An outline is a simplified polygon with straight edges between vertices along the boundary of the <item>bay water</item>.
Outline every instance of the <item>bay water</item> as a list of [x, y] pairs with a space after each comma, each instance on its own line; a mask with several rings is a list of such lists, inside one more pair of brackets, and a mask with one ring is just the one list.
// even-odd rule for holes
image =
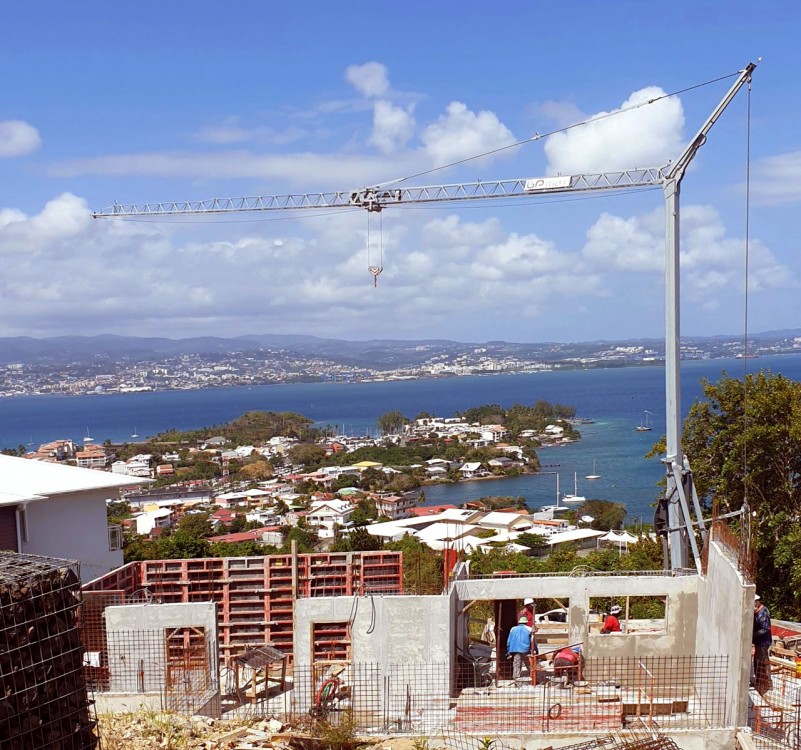
[[[578, 494], [624, 503], [628, 510], [628, 522], [650, 519], [663, 469], [658, 459], [644, 459], [645, 454], [664, 431], [664, 368], [654, 366], [538, 373], [362, 383], [311, 383], [105, 395], [5, 397], [0, 399], [0, 447], [9, 448], [63, 438], [79, 441], [89, 433], [95, 441], [134, 442], [134, 431], [142, 439], [168, 429], [197, 429], [223, 424], [250, 410], [299, 412], [319, 425], [350, 435], [376, 434], [378, 416], [397, 409], [411, 419], [424, 410], [438, 416], [452, 416], [455, 412], [493, 402], [506, 407], [516, 403], [531, 404], [540, 399], [576, 406], [577, 415], [594, 421], [579, 427], [583, 439], [577, 443], [540, 450], [543, 471], [541, 475], [426, 486], [426, 504], [458, 503], [488, 495], [524, 496], [530, 508], [556, 501], [556, 473], [560, 476], [562, 492], [572, 492], [574, 472], [578, 479]], [[756, 360], [719, 359], [681, 362], [682, 412], [702, 393], [701, 379], [717, 380], [724, 371], [734, 377], [764, 369], [801, 381], [801, 353], [763, 357]], [[653, 432], [635, 431], [649, 410]], [[599, 473], [601, 479], [585, 480], [585, 475]]]

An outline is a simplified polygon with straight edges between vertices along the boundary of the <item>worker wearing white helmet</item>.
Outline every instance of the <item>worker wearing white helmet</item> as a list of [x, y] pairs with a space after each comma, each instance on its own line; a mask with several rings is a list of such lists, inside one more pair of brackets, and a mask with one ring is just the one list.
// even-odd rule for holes
[[615, 604], [610, 609], [610, 614], [605, 619], [601, 631], [602, 634], [615, 633], [620, 633], [622, 629], [618, 617], [622, 610], [620, 606]]
[[526, 617], [526, 623], [530, 628], [534, 629], [535, 613], [536, 613], [534, 599], [532, 598], [524, 598], [523, 607], [518, 614], [518, 620], [522, 617]]

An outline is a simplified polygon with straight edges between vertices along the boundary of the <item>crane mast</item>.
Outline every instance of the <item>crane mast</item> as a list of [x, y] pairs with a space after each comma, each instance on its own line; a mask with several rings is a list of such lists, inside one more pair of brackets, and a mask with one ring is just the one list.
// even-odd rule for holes
[[677, 159], [660, 168], [635, 169], [591, 174], [471, 182], [415, 187], [368, 187], [345, 191], [287, 194], [171, 202], [116, 204], [93, 214], [94, 218], [111, 218], [322, 209], [337, 208], [361, 208], [371, 212], [379, 212], [388, 207], [420, 204], [447, 203], [506, 198], [539, 197], [546, 195], [583, 192], [612, 191], [645, 187], [661, 187], [664, 193], [666, 225], [665, 277], [666, 283], [665, 335], [666, 453], [663, 462], [666, 466], [667, 533], [670, 569], [681, 570], [689, 567], [688, 543], [693, 555], [694, 568], [701, 572], [701, 557], [694, 528], [698, 527], [702, 542], [706, 542], [706, 530], [689, 463], [681, 448], [681, 410], [679, 372], [680, 350], [680, 186], [689, 164], [706, 141], [708, 133], [742, 87], [751, 80], [756, 63], [749, 63], [738, 75], [734, 83]]

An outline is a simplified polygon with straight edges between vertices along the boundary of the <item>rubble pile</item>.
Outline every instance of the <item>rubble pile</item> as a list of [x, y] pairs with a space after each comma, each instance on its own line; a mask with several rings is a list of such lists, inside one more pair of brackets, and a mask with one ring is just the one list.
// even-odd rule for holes
[[[133, 713], [99, 715], [98, 726], [103, 750], [265, 750], [321, 750], [331, 744], [289, 727], [274, 719], [269, 719], [246, 722], [242, 720], [217, 720], [204, 717], [143, 709]], [[363, 744], [373, 744], [368, 740]]]

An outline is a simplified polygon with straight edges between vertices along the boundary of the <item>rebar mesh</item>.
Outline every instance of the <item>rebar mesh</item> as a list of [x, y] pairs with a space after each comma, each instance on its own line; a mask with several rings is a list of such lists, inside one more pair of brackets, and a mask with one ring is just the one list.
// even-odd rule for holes
[[1, 750], [35, 748], [39, 750], [93, 750], [97, 745], [83, 671], [83, 650], [77, 626], [77, 609], [80, 603], [80, 579], [77, 563], [36, 556], [2, 552], [0, 556], [0, 746]]
[[462, 734], [577, 732], [608, 733], [632, 727], [646, 727], [650, 730], [715, 728], [725, 726], [727, 656], [702, 657], [597, 658], [587, 660], [584, 679], [578, 686], [567, 686], [542, 672], [518, 688], [511, 680], [496, 684], [492, 671], [473, 673], [452, 669], [450, 663], [386, 664], [358, 663], [327, 663], [314, 668], [296, 666], [284, 685], [264, 685], [253, 691], [250, 685], [235, 687], [231, 673], [222, 680], [222, 711], [250, 718], [276, 717], [293, 724], [320, 717], [333, 724], [345, 716], [363, 733], [432, 734], [453, 731]]

